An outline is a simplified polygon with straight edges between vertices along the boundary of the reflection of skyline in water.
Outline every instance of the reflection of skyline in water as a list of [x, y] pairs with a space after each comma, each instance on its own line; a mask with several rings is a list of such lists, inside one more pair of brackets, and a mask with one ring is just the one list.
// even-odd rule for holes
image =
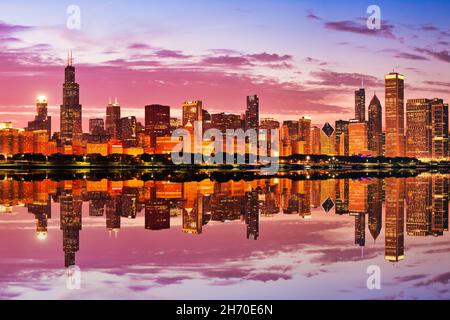
[[[76, 254], [80, 249], [80, 233], [82, 229], [83, 203], [89, 202], [89, 216], [96, 219], [104, 219], [105, 226], [113, 235], [118, 233], [124, 220], [134, 221], [139, 215], [143, 215], [145, 223], [142, 227], [150, 231], [170, 229], [171, 220], [181, 216], [181, 232], [201, 236], [209, 222], [241, 221], [246, 224], [242, 234], [243, 239], [257, 240], [262, 236], [259, 226], [260, 218], [273, 219], [281, 215], [298, 215], [299, 219], [308, 220], [313, 218], [312, 208], [320, 208], [324, 214], [349, 215], [354, 217], [354, 243], [363, 250], [369, 237], [375, 242], [384, 228], [385, 260], [396, 262], [405, 259], [404, 237], [442, 236], [448, 229], [448, 177], [444, 175], [430, 175], [426, 174], [414, 178], [400, 179], [391, 178], [383, 180], [375, 179], [307, 180], [269, 179], [265, 180], [217, 182], [206, 180], [199, 182], [142, 181], [138, 180], [114, 181], [104, 179], [99, 181], [69, 180], [59, 182], [48, 180], [30, 182], [7, 179], [0, 182], [1, 208], [5, 215], [16, 206], [26, 206], [29, 213], [34, 214], [36, 221], [36, 237], [44, 240], [49, 232], [47, 226], [52, 216], [52, 201], [60, 206], [60, 226], [63, 237], [63, 246], [66, 268], [76, 264]], [[383, 221], [383, 205], [385, 209], [385, 221]], [[369, 231], [366, 235], [366, 225]]]

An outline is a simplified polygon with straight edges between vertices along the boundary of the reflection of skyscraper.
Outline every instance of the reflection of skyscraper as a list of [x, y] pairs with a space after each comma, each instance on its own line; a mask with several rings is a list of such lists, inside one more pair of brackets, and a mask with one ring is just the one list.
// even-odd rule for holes
[[115, 232], [119, 231], [121, 226], [122, 206], [121, 197], [115, 195], [106, 201], [106, 226], [109, 231], [113, 231]]
[[247, 239], [257, 240], [259, 236], [259, 214], [258, 193], [256, 190], [246, 193], [246, 215], [247, 235]]
[[81, 138], [82, 132], [82, 107], [79, 102], [79, 84], [75, 82], [75, 68], [72, 64], [72, 57], [70, 56], [68, 60], [68, 63], [65, 69], [65, 81], [63, 85], [63, 102], [60, 108], [60, 129], [61, 139], [64, 141], [72, 141], [73, 138]]
[[145, 204], [145, 229], [152, 230], [161, 230], [170, 228], [170, 203], [167, 199], [159, 198], [157, 196], [156, 184], [149, 187], [150, 194], [150, 198]]
[[362, 247], [365, 246], [365, 219], [366, 213], [358, 213], [355, 217], [355, 244], [356, 244]]
[[346, 214], [350, 213], [349, 212], [349, 179], [339, 179], [341, 180], [336, 180], [336, 206], [335, 213], [339, 215]]
[[376, 156], [382, 155], [382, 107], [378, 98], [375, 94], [369, 105], [368, 118], [368, 136], [369, 150], [373, 152], [371, 153]]
[[386, 217], [385, 228], [385, 259], [393, 262], [397, 262], [404, 259], [404, 183], [403, 179], [389, 178], [385, 180], [386, 187], [385, 194]]
[[60, 219], [61, 229], [63, 232], [63, 248], [65, 255], [65, 268], [76, 265], [75, 260], [75, 254], [79, 249], [79, 232], [82, 228], [82, 217], [81, 210], [77, 210], [76, 206], [74, 202], [74, 197], [68, 193], [64, 193], [60, 198], [60, 212], [61, 216]]
[[[48, 200], [46, 204], [42, 203], [35, 203], [27, 205], [28, 212], [35, 215], [36, 223], [36, 235], [38, 239], [43, 240], [47, 239], [48, 231], [47, 229], [48, 225], [48, 221], [51, 217], [51, 203], [49, 198]], [[47, 193], [46, 196], [48, 199], [49, 197]]]
[[448, 218], [448, 204], [449, 206], [448, 194], [449, 188], [448, 183], [448, 179], [442, 175], [436, 175], [432, 177], [432, 205], [431, 228], [431, 232], [433, 236], [442, 236], [445, 228], [444, 224], [447, 216]]
[[431, 199], [432, 191], [432, 182], [431, 176], [420, 176], [415, 178], [408, 178], [406, 181], [406, 196], [407, 212], [406, 231], [409, 236], [427, 236], [431, 234], [431, 229], [432, 197]]
[[385, 76], [385, 100], [386, 98], [385, 106], [386, 146], [385, 152], [387, 157], [401, 157], [405, 156], [405, 143], [404, 120], [404, 76], [397, 73], [391, 73]]
[[369, 216], [368, 227], [374, 241], [378, 238], [382, 228], [382, 197], [383, 199], [382, 192], [383, 192], [382, 187], [382, 180], [376, 180], [368, 186], [368, 214]]
[[182, 232], [186, 233], [195, 234], [197, 235], [202, 233], [203, 219], [203, 195], [199, 192], [197, 182], [193, 182], [189, 183], [183, 183], [183, 194], [184, 204], [182, 214]]

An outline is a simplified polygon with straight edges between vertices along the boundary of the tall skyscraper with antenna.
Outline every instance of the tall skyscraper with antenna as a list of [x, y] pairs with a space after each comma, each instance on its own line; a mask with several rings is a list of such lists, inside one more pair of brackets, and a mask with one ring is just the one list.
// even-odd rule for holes
[[63, 102], [60, 108], [60, 133], [62, 142], [72, 142], [73, 139], [81, 139], [82, 133], [82, 107], [79, 101], [79, 84], [75, 80], [75, 68], [73, 64], [72, 52], [69, 52], [68, 57], [67, 65], [65, 69], [65, 80], [63, 86]]
[[360, 89], [355, 91], [355, 119], [359, 122], [365, 122], [366, 117], [365, 116], [366, 111], [365, 110], [365, 96], [364, 81], [362, 80], [361, 88]]

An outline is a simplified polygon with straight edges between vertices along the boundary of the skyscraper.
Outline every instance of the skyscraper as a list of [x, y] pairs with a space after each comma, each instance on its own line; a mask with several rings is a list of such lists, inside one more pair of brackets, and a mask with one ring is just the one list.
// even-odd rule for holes
[[171, 131], [170, 126], [170, 107], [162, 105], [146, 105], [145, 108], [145, 128], [146, 134], [150, 135], [151, 147], [156, 147], [156, 138], [159, 137], [169, 136]]
[[382, 155], [383, 151], [382, 144], [382, 107], [378, 98], [375, 94], [369, 105], [368, 116], [368, 145], [370, 150], [374, 156], [378, 156]]
[[355, 91], [355, 119], [360, 122], [365, 122], [365, 90], [364, 88], [360, 88], [360, 89]]
[[449, 117], [448, 104], [445, 104], [442, 99], [436, 99], [436, 98], [431, 101], [432, 140], [432, 158], [438, 160], [447, 159], [449, 152]]
[[184, 102], [182, 105], [182, 126], [185, 127], [189, 122], [193, 126], [196, 121], [201, 128], [200, 132], [203, 132], [202, 126], [203, 120], [202, 101], [193, 101], [191, 102]]
[[323, 127], [320, 133], [320, 144], [321, 152], [319, 153], [326, 155], [334, 155], [336, 154], [335, 141], [335, 131], [333, 127], [327, 122]]
[[349, 121], [339, 120], [335, 122], [336, 134], [336, 151], [338, 155], [343, 156], [348, 156], [349, 154], [349, 136], [348, 131]]
[[36, 104], [36, 115], [34, 121], [32, 121], [28, 122], [28, 127], [25, 129], [29, 131], [40, 130], [47, 130], [49, 138], [51, 135], [51, 118], [48, 114], [47, 107], [47, 98], [43, 96], [39, 96], [37, 99]]
[[431, 154], [432, 139], [431, 116], [431, 107], [429, 99], [411, 99], [407, 100], [406, 109], [406, 157], [425, 159], [430, 158]]
[[116, 98], [114, 105], [111, 101], [110, 101], [106, 108], [106, 130], [107, 134], [112, 138], [110, 139], [116, 139], [116, 140], [121, 138], [120, 120], [121, 118], [121, 108]]
[[259, 126], [259, 98], [256, 94], [252, 96], [247, 96], [247, 105], [245, 115], [245, 128], [248, 129], [253, 129], [257, 130]]
[[62, 142], [70, 142], [75, 138], [81, 139], [82, 133], [82, 107], [79, 102], [79, 84], [75, 82], [75, 70], [71, 53], [68, 58], [68, 62], [65, 71], [65, 81], [63, 85], [63, 102], [60, 108], [60, 131]]
[[128, 117], [126, 117], [121, 119], [121, 134], [123, 146], [126, 148], [137, 147], [138, 144], [137, 125], [136, 117], [132, 116]]
[[319, 127], [313, 126], [311, 129], [311, 153], [314, 155], [319, 155], [321, 152], [321, 130]]
[[304, 153], [305, 154], [311, 154], [311, 118], [309, 117], [302, 117], [299, 121], [299, 138], [300, 140], [305, 142]]
[[391, 73], [385, 76], [385, 114], [386, 138], [385, 156], [390, 157], [401, 157], [405, 156], [405, 141], [404, 118], [404, 81], [405, 77], [403, 75], [396, 73]]
[[349, 155], [355, 155], [364, 154], [368, 153], [368, 137], [367, 122], [357, 122], [356, 118], [355, 120], [350, 122], [348, 127], [349, 141]]

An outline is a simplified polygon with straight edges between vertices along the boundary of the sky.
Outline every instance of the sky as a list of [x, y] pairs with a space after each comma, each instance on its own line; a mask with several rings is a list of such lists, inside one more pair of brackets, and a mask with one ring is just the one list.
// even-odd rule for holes
[[[244, 113], [246, 95], [259, 94], [262, 117], [273, 117], [279, 120], [296, 119], [302, 116], [312, 116], [315, 125], [354, 117], [354, 90], [360, 87], [363, 79], [369, 102], [375, 91], [384, 106], [383, 76], [394, 70], [406, 76], [406, 99], [441, 97], [450, 102], [450, 23], [446, 14], [450, 11], [450, 2], [445, 0], [423, 1], [264, 1], [175, 0], [161, 1], [95, 1], [1, 0], [0, 8], [0, 121], [13, 121], [16, 127], [22, 127], [34, 117], [36, 96], [47, 95], [49, 102], [49, 111], [53, 118], [53, 131], [59, 127], [59, 106], [62, 101], [62, 84], [68, 49], [72, 50], [83, 104], [84, 130], [87, 131], [87, 119], [104, 115], [109, 98], [118, 98], [125, 116], [134, 115], [143, 120], [145, 104], [164, 104], [172, 106], [172, 116], [179, 116], [182, 101], [202, 100], [204, 107], [211, 112]], [[381, 30], [370, 30], [366, 27], [367, 7], [373, 3], [381, 8]], [[81, 25], [79, 31], [67, 28], [68, 5], [77, 5], [81, 11]]]

